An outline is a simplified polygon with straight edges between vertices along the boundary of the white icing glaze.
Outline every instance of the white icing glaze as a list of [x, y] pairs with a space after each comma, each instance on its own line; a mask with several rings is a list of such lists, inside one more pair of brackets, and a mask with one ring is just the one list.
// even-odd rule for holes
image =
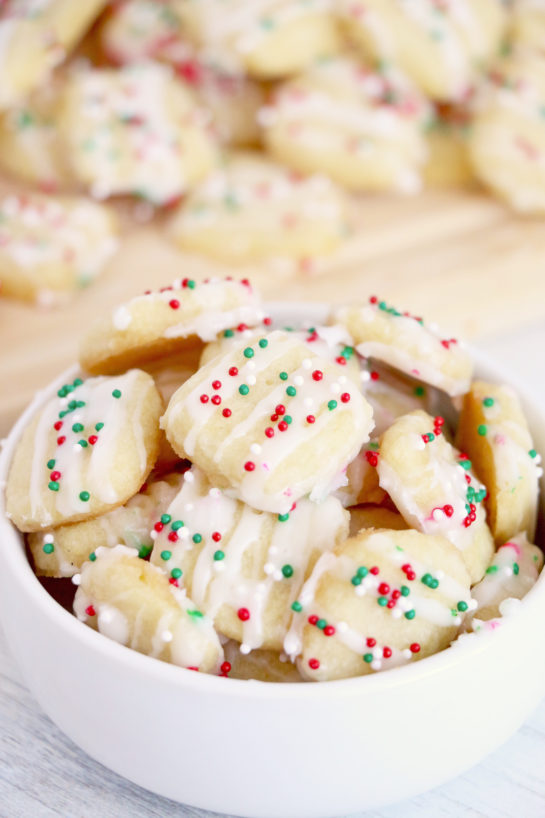
[[530, 589], [536, 581], [543, 566], [543, 552], [536, 546], [529, 543], [524, 533], [521, 533], [499, 548], [494, 556], [493, 560], [482, 580], [471, 589], [472, 597], [477, 603], [476, 617], [479, 617], [479, 611], [485, 608], [499, 609], [503, 601], [508, 598], [521, 599]]

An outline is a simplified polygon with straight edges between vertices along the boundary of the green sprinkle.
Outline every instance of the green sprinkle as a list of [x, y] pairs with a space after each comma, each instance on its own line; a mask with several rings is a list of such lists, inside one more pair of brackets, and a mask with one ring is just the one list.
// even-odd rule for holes
[[232, 329], [228, 329], [224, 331], [224, 337], [229, 338], [234, 336], [234, 332]]
[[368, 569], [364, 566], [360, 566], [357, 570], [356, 575], [357, 576], [361, 578], [365, 578], [366, 577], [368, 573]]
[[379, 443], [374, 441], [372, 441], [368, 443], [368, 449], [375, 451], [378, 451], [379, 447]]
[[82, 408], [86, 405], [85, 401], [74, 401], [70, 403], [74, 403], [74, 408]]
[[431, 432], [427, 434], [427, 438], [428, 442], [433, 442], [435, 439], [435, 435]]
[[225, 558], [225, 553], [221, 550], [216, 550], [213, 556], [214, 561], [221, 561]]
[[327, 622], [325, 619], [321, 618], [316, 622], [316, 627], [322, 630], [327, 626]]
[[172, 523], [171, 528], [174, 531], [176, 531], [183, 527], [184, 525], [183, 521], [179, 520], [177, 520]]
[[89, 501], [90, 497], [90, 495], [88, 491], [81, 491], [79, 495], [79, 499], [84, 502], [85, 502]]
[[285, 564], [282, 568], [282, 573], [285, 578], [289, 578], [293, 575], [294, 571], [293, 567], [289, 564]]
[[190, 279], [186, 282], [186, 286], [190, 289], [194, 289], [196, 285], [196, 281]]
[[62, 398], [66, 396], [67, 392], [66, 390], [66, 386], [62, 386], [57, 392], [58, 397]]
[[330, 400], [327, 405], [329, 410], [331, 411], [337, 408], [337, 401], [335, 400]]
[[245, 384], [241, 384], [238, 390], [240, 394], [244, 396], [248, 394], [249, 392], [249, 387]]
[[171, 572], [171, 577], [175, 579], [179, 579], [182, 575], [183, 571], [179, 568], [173, 568]]
[[288, 514], [290, 513], [286, 513], [284, 514], [280, 514], [278, 515], [278, 519], [280, 522], [284, 522], [288, 520], [290, 515]]
[[171, 515], [167, 514], [163, 514], [162, 516], [161, 514], [160, 522], [164, 524], [166, 524], [170, 523], [171, 519]]
[[292, 423], [292, 417], [289, 415], [285, 415], [283, 418], [284, 422], [288, 424], [288, 425]]
[[284, 381], [288, 379], [288, 373], [284, 371], [283, 371], [279, 373], [279, 378]]
[[51, 491], [55, 491], [55, 492], [59, 490], [59, 483], [56, 481], [51, 481], [48, 483], [48, 487]]
[[421, 582], [426, 585], [429, 585], [429, 583], [432, 579], [432, 578], [431, 574], [427, 573], [421, 577]]
[[351, 358], [354, 352], [354, 348], [350, 346], [345, 346], [341, 352], [341, 356], [347, 359]]
[[406, 611], [404, 615], [406, 619], [411, 620], [415, 618], [416, 613], [414, 609], [413, 609]]
[[486, 436], [487, 432], [487, 426], [484, 424], [480, 424], [477, 429], [478, 435], [482, 436]]
[[355, 586], [359, 586], [361, 583], [362, 582], [362, 578], [356, 575], [351, 578], [351, 583]]
[[73, 387], [75, 388], [82, 385], [83, 384], [83, 380], [80, 378], [76, 378], [73, 383]]
[[387, 597], [383, 596], [379, 596], [377, 599], [377, 604], [378, 602], [379, 606], [384, 607], [387, 605], [388, 601]]
[[260, 347], [261, 348], [263, 349], [267, 347], [268, 345], [268, 340], [264, 338], [262, 339], [260, 339], [258, 343]]
[[56, 461], [54, 460], [56, 459], [50, 459], [47, 463], [47, 468], [51, 470], [54, 469]]
[[96, 431], [100, 431], [104, 426], [104, 423], [102, 422], [100, 422], [95, 425], [95, 429]]
[[470, 470], [472, 466], [472, 464], [470, 460], [459, 460], [459, 465], [466, 470]]
[[494, 405], [494, 399], [490, 397], [486, 397], [482, 402], [485, 407], [490, 407]]
[[485, 574], [492, 574], [497, 572], [498, 570], [498, 566], [496, 565], [490, 565], [486, 570]]
[[244, 349], [243, 353], [246, 358], [252, 358], [254, 355], [255, 354], [253, 349], [250, 347], [248, 347]]
[[68, 408], [72, 411], [74, 411], [77, 407], [78, 409], [77, 403], [75, 400], [71, 400], [68, 404]]
[[119, 399], [120, 398], [122, 394], [120, 390], [118, 389], [116, 389], [112, 391], [112, 396], [117, 399]]
[[203, 618], [204, 614], [200, 611], [195, 609], [196, 610], [187, 611], [188, 615], [198, 618]]
[[410, 590], [408, 586], [404, 585], [403, 584], [400, 588], [400, 589], [402, 596], [407, 597], [409, 594], [410, 596]]
[[142, 544], [139, 549], [138, 554], [139, 558], [144, 559], [148, 557], [151, 553], [152, 549], [152, 546], [150, 546]]
[[463, 612], [467, 611], [468, 607], [468, 605], [465, 601], [461, 601], [457, 603], [457, 609], [459, 612]]
[[533, 459], [537, 457], [537, 452], [535, 449], [531, 449], [528, 453], [531, 458]]
[[303, 607], [301, 603], [298, 601], [294, 601], [291, 606], [291, 609], [295, 612], [301, 612]]
[[515, 562], [513, 564], [513, 573], [514, 575], [518, 575], [520, 571], [519, 564]]
[[96, 561], [97, 557], [95, 552], [93, 551], [91, 552], [90, 553], [88, 559], [92, 562]]
[[286, 389], [286, 394], [291, 397], [295, 396], [297, 392], [296, 388], [292, 386], [288, 386]]
[[439, 581], [435, 578], [433, 578], [430, 583], [429, 586], [431, 589], [436, 589], [439, 585]]
[[46, 543], [43, 547], [43, 552], [49, 555], [53, 553], [54, 551], [54, 544], [52, 543]]
[[198, 533], [197, 533], [193, 535], [192, 539], [194, 543], [198, 544], [202, 542], [202, 535]]
[[424, 387], [420, 386], [416, 386], [414, 390], [414, 394], [418, 397], [422, 397], [425, 395], [425, 391]]
[[84, 427], [83, 424], [79, 423], [75, 423], [72, 427], [72, 431], [73, 431], [76, 433], [83, 431]]
[[367, 654], [363, 655], [363, 660], [367, 663], [371, 663], [373, 660], [373, 654], [369, 653], [365, 653]]
[[78, 443], [82, 448], [86, 448], [88, 445], [88, 441], [87, 441], [84, 439], [80, 439], [78, 442]]
[[167, 561], [171, 559], [172, 555], [172, 552], [168, 550], [163, 550], [160, 555], [160, 556], [163, 561]]

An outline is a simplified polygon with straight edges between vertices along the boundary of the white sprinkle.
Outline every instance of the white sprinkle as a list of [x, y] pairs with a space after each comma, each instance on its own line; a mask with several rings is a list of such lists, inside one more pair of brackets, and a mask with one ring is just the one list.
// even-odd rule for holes
[[72, 446], [74, 452], [81, 452], [83, 447], [82, 447], [77, 443]]
[[341, 390], [341, 386], [338, 382], [334, 382], [331, 386], [331, 392], [334, 394], [339, 394]]
[[356, 586], [355, 590], [355, 594], [359, 597], [363, 597], [366, 593], [367, 590], [362, 583], [358, 586]]
[[279, 570], [275, 570], [273, 577], [275, 581], [279, 581], [282, 580], [283, 576], [282, 572]]
[[250, 450], [252, 453], [257, 455], [261, 453], [262, 449], [261, 445], [255, 443], [250, 446]]
[[299, 375], [298, 375], [294, 377], [294, 384], [297, 386], [301, 386], [304, 384], [304, 380], [303, 376]]
[[457, 626], [458, 626], [461, 624], [462, 620], [460, 616], [457, 616], [453, 618], [453, 624]]
[[415, 449], [420, 450], [424, 450], [426, 445], [422, 439], [418, 438], [415, 442]]
[[396, 607], [391, 610], [391, 614], [394, 619], [400, 619], [402, 615], [402, 613], [400, 609]]
[[251, 370], [255, 370], [256, 365], [254, 361], [248, 361], [246, 365], [248, 370], [253, 371]]
[[370, 379], [370, 374], [368, 371], [364, 370], [362, 370], [361, 374], [361, 378], [362, 382], [368, 382]]
[[307, 408], [311, 408], [314, 406], [314, 402], [313, 398], [309, 397], [305, 397], [303, 403], [304, 401], [304, 406]]
[[152, 530], [150, 533], [150, 537], [153, 541], [154, 540], [157, 538], [158, 534], [159, 533], [155, 530]]
[[81, 583], [81, 574], [75, 574], [72, 578], [72, 583], [77, 586], [79, 586]]
[[173, 637], [172, 633], [169, 631], [163, 631], [160, 636], [161, 640], [167, 643], [172, 641]]
[[225, 563], [222, 561], [214, 561], [214, 568], [216, 572], [221, 573], [225, 568]]
[[210, 489], [208, 493], [210, 497], [215, 498], [217, 498], [221, 496], [221, 490], [215, 487], [214, 487]]
[[410, 649], [404, 649], [402, 652], [403, 657], [407, 659], [409, 659], [412, 657], [412, 653]]
[[184, 506], [184, 510], [187, 512], [189, 512], [193, 510], [194, 508], [194, 504], [192, 503], [186, 503]]
[[308, 358], [307, 358], [303, 360], [301, 366], [305, 369], [310, 369], [312, 365], [312, 360]]
[[185, 482], [186, 482], [190, 483], [194, 481], [194, 475], [191, 471], [187, 471], [186, 473], [185, 471], [184, 478]]
[[245, 655], [249, 654], [251, 650], [250, 646], [244, 643], [242, 643], [239, 648], [240, 652], [241, 653]]
[[253, 375], [249, 375], [246, 380], [247, 380], [247, 383], [252, 386], [256, 384], [256, 377]]
[[435, 575], [438, 580], [440, 580], [444, 579], [445, 575], [445, 574], [443, 570], [439, 569], [440, 570], [435, 571]]
[[371, 662], [371, 668], [374, 670], [380, 670], [382, 666], [382, 662], [378, 659], [376, 659]]
[[343, 621], [340, 621], [337, 626], [337, 630], [341, 633], [343, 633], [347, 631], [348, 627], [347, 623]]
[[271, 563], [266, 563], [263, 568], [265, 575], [269, 575], [273, 574], [275, 570], [275, 566]]
[[343, 385], [347, 382], [347, 378], [345, 375], [341, 375], [338, 379], [338, 382], [342, 385]]
[[46, 534], [43, 539], [43, 542], [46, 543], [52, 543], [54, 542], [54, 538], [52, 534]]

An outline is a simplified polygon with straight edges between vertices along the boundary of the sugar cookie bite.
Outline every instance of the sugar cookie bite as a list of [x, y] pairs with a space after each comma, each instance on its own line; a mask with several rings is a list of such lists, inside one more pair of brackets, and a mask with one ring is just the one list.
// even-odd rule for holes
[[2, 295], [10, 296], [48, 306], [68, 300], [73, 293], [91, 283], [102, 271], [118, 247], [118, 222], [113, 212], [104, 206], [81, 197], [52, 197], [34, 193], [8, 194], [0, 200], [0, 283]]
[[337, 52], [341, 44], [330, 0], [251, 0], [177, 0], [176, 7], [187, 35], [203, 54], [221, 65], [223, 69], [233, 73], [243, 71], [261, 79], [277, 79], [301, 70], [311, 63]]
[[154, 566], [139, 558], [135, 550], [119, 545], [111, 549], [99, 548], [95, 554], [96, 560], [85, 563], [78, 578], [79, 585], [74, 602], [74, 611], [78, 618], [104, 635], [143, 654], [183, 667], [208, 673], [218, 673], [223, 659], [223, 652], [219, 639], [210, 622], [185, 594], [170, 584], [165, 574]]
[[75, 177], [95, 197], [100, 199], [116, 195], [138, 195], [156, 205], [165, 205], [185, 193], [210, 171], [217, 159], [217, 149], [208, 129], [206, 116], [195, 104], [191, 96], [173, 77], [168, 67], [153, 63], [140, 63], [117, 69], [83, 69], [74, 71], [68, 79], [64, 93], [59, 125]]
[[511, 56], [494, 66], [487, 84], [482, 87], [477, 98], [469, 143], [471, 160], [478, 179], [520, 213], [541, 214], [545, 212], [545, 118], [543, 114], [545, 107], [545, 53], [529, 50], [516, 50]]
[[202, 347], [205, 341], [213, 341], [220, 332], [240, 323], [252, 326], [259, 324], [264, 315], [260, 300], [247, 279], [239, 281], [228, 279], [207, 279], [201, 283], [187, 277], [157, 291], [149, 291], [121, 305], [91, 326], [83, 337], [80, 347], [80, 360], [82, 367], [92, 374], [105, 374], [116, 372], [170, 355], [187, 351], [190, 358], [194, 355], [195, 346]]
[[162, 408], [162, 402], [151, 377], [140, 370], [131, 370], [117, 377], [75, 378], [58, 389], [56, 396], [48, 400], [25, 429], [17, 445], [9, 473], [6, 488], [6, 509], [9, 516], [21, 531], [30, 532], [93, 518], [123, 504], [139, 490], [150, 471], [158, 454], [160, 435], [158, 423]]
[[488, 491], [485, 502], [488, 514], [488, 522], [496, 543], [500, 546], [523, 530], [531, 541], [535, 536], [538, 496], [538, 481], [543, 472], [540, 457], [535, 449], [518, 396], [510, 387], [476, 380], [464, 398], [457, 434], [457, 444], [469, 457], [477, 474], [487, 487]]
[[293, 622], [284, 641], [284, 650], [292, 659], [296, 658], [299, 671], [306, 680], [321, 681], [359, 676], [419, 659], [446, 648], [455, 637], [462, 620], [461, 614], [472, 607], [469, 576], [459, 552], [444, 538], [407, 530], [364, 529], [320, 558], [294, 606]]
[[366, 305], [341, 307], [333, 317], [348, 329], [355, 341], [357, 351], [363, 356], [378, 360], [418, 380], [441, 389], [452, 397], [463, 394], [468, 390], [473, 367], [470, 355], [455, 338], [443, 338], [435, 325], [426, 325], [421, 318], [402, 312], [373, 296]]
[[46, 83], [52, 70], [65, 59], [67, 52], [71, 50], [106, 4], [106, 0], [86, 0], [82, 2], [68, 2], [61, 0], [6, 0], [0, 10], [0, 41], [2, 45], [0, 53], [0, 110], [8, 109], [22, 100], [37, 86]]
[[289, 512], [298, 499], [308, 494], [315, 500], [321, 499], [342, 480], [342, 472], [368, 439], [373, 425], [371, 408], [352, 381], [336, 365], [314, 353], [306, 343], [284, 331], [277, 330], [248, 345], [243, 344], [210, 360], [173, 395], [161, 423], [172, 446], [181, 457], [186, 457], [206, 472], [219, 488], [232, 488], [234, 495], [257, 509], [284, 514]]
[[383, 433], [377, 458], [377, 469], [380, 486], [387, 492], [406, 521], [414, 528], [424, 533], [442, 536], [451, 542], [461, 553], [473, 583], [481, 579], [492, 556], [494, 548], [492, 536], [487, 524], [483, 501], [487, 492], [471, 471], [472, 465], [466, 453], [458, 452], [449, 442], [443, 433], [444, 420], [441, 416], [432, 417], [422, 410], [417, 410], [399, 418]]
[[427, 96], [441, 101], [458, 100], [464, 97], [477, 79], [479, 69], [487, 65], [499, 51], [508, 20], [506, 4], [500, 0], [448, 0], [440, 2], [429, 0], [339, 0], [338, 9], [349, 37], [367, 58], [395, 63], [408, 75]]
[[336, 182], [352, 191], [377, 191], [392, 190], [408, 193], [418, 192], [421, 185], [420, 172], [426, 156], [423, 128], [429, 113], [428, 104], [407, 79], [389, 65], [376, 71], [348, 55], [315, 63], [303, 73], [287, 80], [276, 88], [270, 102], [260, 114], [266, 148], [277, 160], [302, 173], [325, 172]]
[[334, 497], [328, 497], [321, 504], [302, 499], [291, 512], [279, 515], [253, 509], [212, 484], [201, 470], [194, 467], [184, 474], [183, 487], [155, 523], [155, 541], [151, 562], [168, 573], [171, 579], [186, 589], [189, 596], [214, 623], [219, 632], [241, 643], [242, 653], [258, 648], [280, 650], [292, 613], [291, 606], [310, 570], [320, 555], [345, 538], [348, 532], [348, 514]]
[[222, 168], [215, 171], [190, 193], [170, 222], [170, 235], [182, 249], [201, 253], [231, 264], [246, 263], [268, 257], [290, 257], [298, 259], [328, 254], [341, 243], [347, 230], [342, 196], [330, 180], [320, 175], [304, 178], [291, 173], [283, 167], [257, 154], [247, 153], [234, 154], [226, 160]]

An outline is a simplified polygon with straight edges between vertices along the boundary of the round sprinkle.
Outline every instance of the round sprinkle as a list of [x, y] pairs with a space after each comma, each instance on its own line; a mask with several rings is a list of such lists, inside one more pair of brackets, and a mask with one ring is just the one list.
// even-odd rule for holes
[[416, 613], [414, 609], [413, 609], [406, 611], [404, 615], [406, 619], [411, 620], [415, 618]]
[[312, 376], [313, 380], [318, 381], [322, 380], [323, 376], [323, 372], [319, 370], [315, 370], [314, 372], [313, 370]]
[[464, 612], [468, 610], [468, 605], [465, 601], [461, 601], [457, 603], [457, 610], [461, 612]]
[[286, 389], [286, 394], [291, 397], [294, 397], [297, 393], [297, 391], [295, 387], [293, 386], [288, 386]]
[[284, 371], [283, 371], [279, 373], [279, 378], [284, 381], [288, 379], [288, 373]]
[[95, 429], [98, 433], [104, 426], [104, 423], [102, 422], [100, 422], [95, 425]]
[[244, 349], [243, 353], [246, 358], [252, 358], [254, 355], [255, 354], [253, 349], [250, 347], [248, 347]]
[[209, 400], [209, 399], [208, 395], [204, 394], [203, 393], [200, 397], [200, 402], [204, 404], [208, 402]]
[[537, 457], [537, 452], [535, 449], [531, 449], [528, 453], [531, 458], [533, 459]]
[[222, 550], [218, 550], [214, 552], [213, 558], [215, 562], [221, 561], [225, 558], [225, 554]]
[[79, 495], [79, 499], [84, 502], [85, 502], [89, 501], [90, 497], [90, 496], [89, 492], [85, 491], [81, 491]]
[[327, 622], [325, 619], [321, 618], [316, 622], [316, 627], [317, 627], [322, 630], [326, 627], [327, 623]]
[[233, 366], [228, 370], [230, 376], [234, 377], [235, 376], [238, 374], [238, 368]]
[[48, 487], [51, 491], [55, 491], [55, 492], [59, 490], [59, 483], [56, 481], [51, 481], [48, 483]]
[[487, 426], [484, 424], [480, 424], [477, 429], [478, 435], [482, 436], [486, 436], [487, 432]]
[[250, 612], [247, 608], [243, 607], [240, 607], [237, 612], [238, 618], [242, 621], [246, 621], [250, 619]]
[[183, 571], [179, 568], [176, 568], [172, 569], [171, 574], [172, 578], [177, 579], [181, 578]]
[[302, 611], [302, 606], [300, 602], [298, 601], [294, 601], [291, 606], [291, 608], [293, 611], [298, 613]]
[[230, 409], [228, 408], [224, 408], [222, 411], [222, 415], [226, 418], [230, 417], [232, 413]]
[[331, 636], [335, 634], [335, 627], [331, 625], [327, 625], [324, 629], [323, 633], [327, 636]]
[[286, 514], [280, 514], [278, 515], [278, 519], [280, 522], [284, 522], [288, 520], [289, 518], [289, 513], [284, 513]]
[[222, 674], [227, 675], [231, 670], [231, 665], [228, 661], [224, 661], [222, 664], [220, 669]]
[[228, 329], [224, 331], [224, 337], [229, 338], [234, 336], [234, 330], [230, 329]]
[[43, 552], [48, 555], [52, 554], [54, 551], [54, 544], [52, 543], [45, 543], [43, 547]]
[[244, 465], [244, 469], [249, 472], [250, 472], [255, 470], [255, 463], [254, 463], [251, 461], [247, 461]]
[[171, 527], [173, 531], [178, 531], [182, 526], [183, 528], [184, 524], [182, 520], [177, 520], [173, 522], [172, 523]]
[[285, 564], [282, 568], [282, 573], [285, 578], [289, 578], [293, 576], [294, 570], [291, 564]]
[[421, 648], [419, 643], [413, 643], [410, 645], [410, 649], [411, 653], [419, 653]]
[[168, 550], [163, 550], [160, 555], [160, 556], [163, 561], [167, 561], [171, 559], [172, 555], [172, 552]]
[[486, 407], [490, 407], [494, 405], [494, 399], [490, 397], [485, 397], [482, 403]]
[[163, 514], [160, 519], [161, 523], [162, 523], [165, 525], [171, 522], [171, 515], [167, 514]]
[[239, 393], [244, 396], [248, 395], [249, 391], [249, 387], [245, 384], [241, 384], [238, 389]]
[[221, 541], [222, 537], [221, 533], [217, 531], [216, 531], [212, 533], [212, 539], [214, 542], [218, 542]]
[[367, 653], [363, 655], [363, 661], [369, 664], [373, 661], [373, 657], [374, 658], [372, 653]]
[[336, 400], [330, 400], [327, 405], [329, 410], [331, 411], [338, 407], [336, 406], [338, 405]]
[[198, 533], [197, 533], [192, 536], [192, 538], [193, 542], [197, 544], [198, 544], [202, 542], [202, 535]]
[[349, 402], [351, 398], [350, 394], [347, 392], [343, 393], [342, 393], [340, 397], [342, 402], [345, 403]]
[[54, 459], [50, 459], [47, 463], [47, 468], [50, 469], [50, 470], [54, 468], [55, 466], [56, 461]]
[[179, 309], [180, 305], [180, 302], [176, 299], [172, 299], [169, 301], [169, 305], [173, 310]]
[[310, 660], [309, 658], [308, 664], [311, 669], [315, 670], [319, 669], [320, 665], [320, 664], [319, 660], [315, 658], [311, 658]]
[[86, 615], [90, 617], [92, 617], [96, 615], [96, 611], [94, 607], [91, 605], [89, 605], [85, 610]]
[[262, 339], [260, 339], [258, 343], [260, 348], [266, 348], [268, 345], [268, 340], [264, 338]]
[[112, 391], [112, 396], [117, 399], [119, 399], [122, 395], [121, 391], [118, 389], [116, 389]]
[[212, 383], [212, 387], [215, 391], [216, 390], [220, 389], [222, 385], [220, 380], [214, 380]]
[[141, 545], [138, 552], [138, 557], [141, 559], [145, 559], [151, 554], [152, 548], [151, 546], [143, 545]]
[[217, 395], [213, 395], [211, 399], [212, 404], [216, 405], [216, 406], [221, 404], [221, 398], [220, 396], [216, 394]]

